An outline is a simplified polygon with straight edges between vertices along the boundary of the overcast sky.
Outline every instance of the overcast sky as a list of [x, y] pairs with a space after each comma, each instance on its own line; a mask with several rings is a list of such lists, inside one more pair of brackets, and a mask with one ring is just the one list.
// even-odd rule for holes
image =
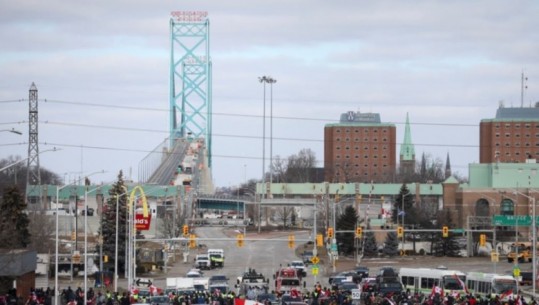
[[380, 113], [382, 121], [396, 124], [398, 144], [403, 141], [406, 112], [410, 117], [412, 136], [418, 160], [424, 152], [444, 161], [449, 152], [453, 170], [467, 177], [469, 163], [478, 162], [479, 124], [481, 119], [493, 118], [501, 100], [508, 107], [521, 105], [521, 73], [528, 77], [524, 100], [525, 107], [539, 101], [539, 1], [322, 1], [318, 0], [282, 1], [144, 1], [140, 0], [120, 1], [0, 1], [0, 130], [15, 128], [23, 132], [22, 136], [0, 131], [0, 159], [16, 154], [26, 158], [28, 149], [28, 89], [33, 81], [39, 89], [39, 139], [41, 152], [56, 146], [63, 150], [40, 154], [40, 165], [72, 181], [80, 172], [89, 173], [104, 169], [108, 173], [93, 177], [91, 181], [114, 181], [119, 169], [137, 182], [139, 161], [168, 137], [170, 40], [169, 23], [171, 11], [207, 11], [210, 22], [210, 52], [213, 65], [213, 177], [216, 186], [233, 186], [262, 174], [262, 134], [263, 88], [258, 76], [269, 75], [278, 81], [273, 87], [273, 154], [286, 158], [304, 148], [312, 149], [323, 166], [323, 125], [337, 122], [340, 114], [351, 110]]

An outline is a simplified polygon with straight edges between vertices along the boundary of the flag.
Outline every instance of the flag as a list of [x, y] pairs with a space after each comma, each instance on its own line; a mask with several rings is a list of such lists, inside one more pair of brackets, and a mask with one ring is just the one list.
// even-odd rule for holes
[[403, 209], [402, 212], [399, 208], [398, 210], [398, 216], [404, 216], [405, 215], [405, 211]]
[[507, 297], [512, 296], [513, 292], [513, 290], [511, 289], [506, 291], [500, 295], [500, 299], [509, 298]]
[[453, 276], [460, 285], [464, 290], [467, 293], [465, 294], [469, 294], [469, 292], [464, 282], [455, 274], [453, 274]]
[[429, 296], [433, 297], [436, 294], [438, 294], [443, 297], [444, 295], [444, 293], [443, 288], [439, 287], [440, 286], [433, 285], [432, 292], [431, 290], [431, 295]]
[[396, 304], [391, 298], [387, 297], [385, 297], [385, 301], [386, 299], [390, 304], [391, 305], [396, 305]]

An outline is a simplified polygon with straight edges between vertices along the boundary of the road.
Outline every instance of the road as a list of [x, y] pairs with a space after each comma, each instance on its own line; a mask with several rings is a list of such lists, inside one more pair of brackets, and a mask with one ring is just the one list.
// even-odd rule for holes
[[[301, 260], [293, 249], [289, 249], [286, 241], [271, 241], [277, 239], [287, 239], [289, 232], [277, 232], [258, 234], [248, 232], [245, 238], [261, 239], [267, 238], [263, 241], [245, 241], [245, 245], [241, 248], [237, 247], [235, 237], [237, 233], [234, 229], [219, 227], [198, 227], [195, 234], [200, 238], [210, 238], [218, 240], [200, 241], [208, 247], [199, 250], [204, 252], [208, 248], [219, 248], [225, 250], [225, 267], [212, 270], [205, 271], [204, 276], [210, 276], [216, 274], [225, 274], [229, 279], [229, 285], [232, 289], [236, 283], [236, 278], [249, 268], [253, 268], [270, 279], [270, 288], [274, 290], [273, 281], [273, 275], [280, 266], [286, 266], [291, 260]], [[422, 256], [409, 256], [405, 257], [362, 259], [359, 265], [369, 267], [371, 275], [375, 275], [380, 267], [391, 266], [396, 268], [405, 267], [420, 267], [435, 268], [442, 265], [449, 269], [467, 272], [471, 271], [488, 272], [493, 272], [501, 274], [512, 274], [513, 265], [500, 258], [500, 262], [493, 264], [488, 257], [457, 258]], [[159, 287], [165, 287], [166, 277], [180, 277], [185, 275], [189, 269], [193, 268], [195, 255], [199, 249], [191, 249], [188, 263], [183, 263], [181, 259], [177, 260], [169, 269], [167, 274], [160, 272], [140, 276], [154, 279], [154, 283]], [[316, 281], [328, 286], [328, 279], [333, 267], [327, 263], [320, 265], [320, 271], [316, 277], [312, 275], [311, 269], [307, 270], [306, 286], [309, 290]], [[342, 271], [351, 269], [358, 264], [354, 258], [341, 257], [336, 265], [336, 271]], [[70, 286], [74, 287], [78, 285], [82, 286], [82, 278], [77, 278], [72, 282], [62, 278], [60, 288]], [[304, 239], [308, 237], [308, 231], [294, 233], [296, 239]], [[530, 263], [519, 265], [523, 271], [532, 269]], [[125, 279], [120, 279], [119, 287], [126, 288], [127, 283]], [[296, 242], [297, 247], [303, 248], [302, 243]]]

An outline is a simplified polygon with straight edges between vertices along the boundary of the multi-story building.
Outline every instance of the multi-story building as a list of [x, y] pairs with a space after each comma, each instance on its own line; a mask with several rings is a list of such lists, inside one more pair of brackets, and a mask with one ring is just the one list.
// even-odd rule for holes
[[495, 119], [483, 119], [480, 123], [480, 163], [521, 163], [527, 160], [534, 160], [539, 158], [539, 104], [534, 107], [510, 108], [499, 107], [497, 111]]
[[325, 180], [329, 182], [389, 182], [393, 180], [396, 168], [396, 128], [394, 124], [388, 123], [382, 123], [378, 113], [363, 113], [350, 111], [341, 115], [339, 123], [325, 125], [324, 136], [324, 160]]

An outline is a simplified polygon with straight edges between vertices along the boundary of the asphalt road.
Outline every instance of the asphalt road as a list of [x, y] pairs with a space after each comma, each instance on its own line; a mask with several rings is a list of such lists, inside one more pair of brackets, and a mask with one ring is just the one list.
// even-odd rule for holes
[[[225, 255], [225, 267], [206, 271], [203, 276], [210, 276], [216, 274], [225, 274], [229, 279], [229, 285], [232, 289], [236, 283], [237, 277], [242, 275], [248, 268], [252, 268], [269, 278], [270, 288], [273, 289], [273, 276], [280, 266], [285, 266], [293, 260], [302, 260], [295, 254], [301, 252], [288, 248], [287, 239], [289, 232], [277, 232], [257, 234], [248, 232], [245, 239], [265, 239], [254, 241], [246, 241], [243, 248], [237, 248], [235, 237], [237, 233], [230, 229], [225, 230], [221, 227], [198, 227], [195, 234], [200, 238], [207, 238], [212, 240], [200, 241], [207, 246], [200, 249], [191, 249], [187, 263], [183, 263], [183, 259], [178, 257], [166, 273], [159, 271], [152, 274], [140, 275], [140, 277], [152, 278], [157, 286], [164, 288], [167, 277], [184, 277], [189, 269], [193, 268], [195, 255], [200, 251], [205, 251], [209, 248], [215, 248], [224, 249]], [[451, 270], [489, 272], [504, 274], [512, 274], [513, 265], [500, 258], [500, 263], [491, 263], [490, 257], [456, 258], [421, 256], [407, 256], [405, 257], [383, 258], [374, 258], [362, 259], [358, 262], [356, 258], [350, 257], [340, 257], [335, 266], [337, 272], [351, 269], [357, 265], [369, 267], [371, 275], [375, 275], [380, 267], [391, 266], [397, 269], [401, 267], [418, 267], [434, 268], [443, 266]], [[328, 285], [328, 279], [334, 268], [329, 261], [325, 260], [319, 266], [319, 275], [312, 275], [310, 267], [307, 271], [306, 286], [309, 290], [315, 282], [319, 282], [323, 285]], [[60, 288], [70, 286], [75, 287], [82, 286], [82, 278], [75, 278], [73, 282], [62, 278]], [[294, 232], [296, 239], [305, 239], [309, 236], [309, 232]], [[519, 264], [522, 271], [531, 270], [531, 263]], [[120, 279], [118, 287], [126, 288], [127, 283], [126, 279]], [[303, 244], [296, 242], [298, 248], [303, 249]]]

